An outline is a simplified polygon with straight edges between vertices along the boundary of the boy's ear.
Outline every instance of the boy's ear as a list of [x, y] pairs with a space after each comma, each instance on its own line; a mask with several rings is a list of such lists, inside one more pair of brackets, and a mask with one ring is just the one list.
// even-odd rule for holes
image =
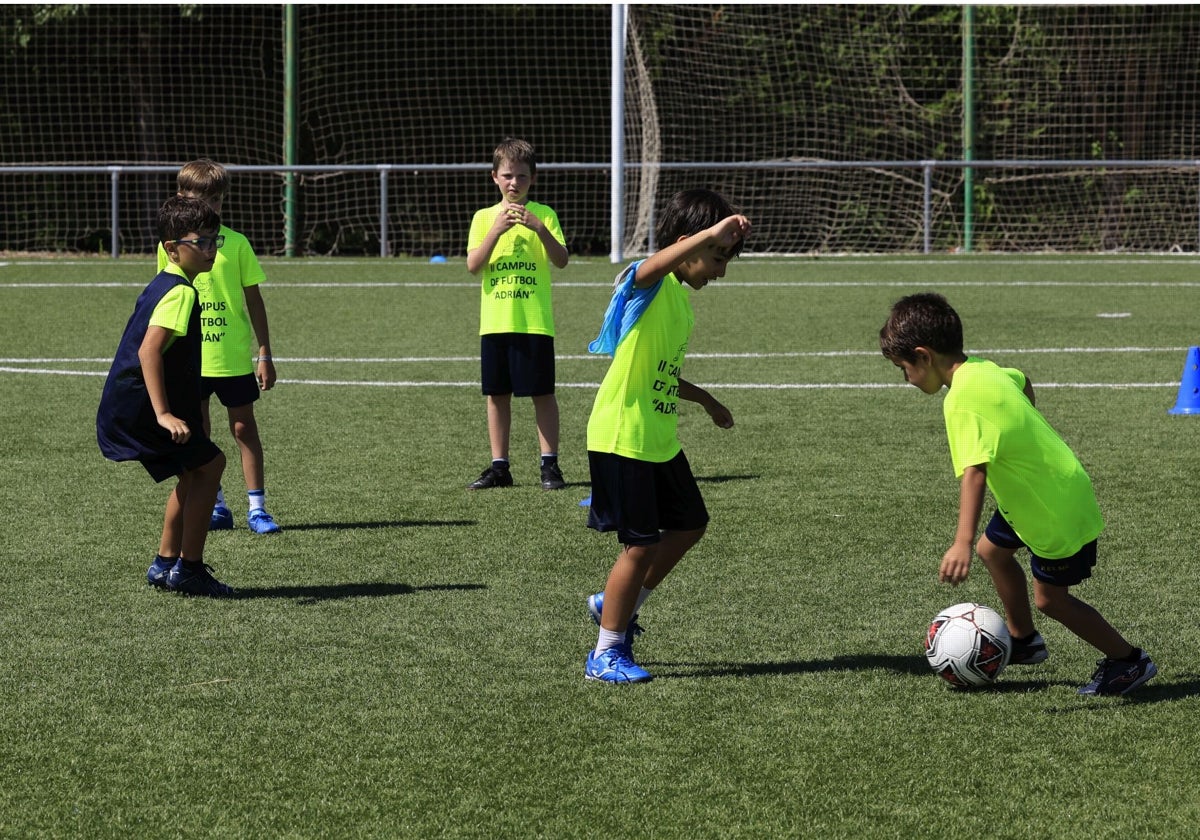
[[179, 262], [179, 244], [163, 242], [163, 247], [171, 263], [178, 264]]

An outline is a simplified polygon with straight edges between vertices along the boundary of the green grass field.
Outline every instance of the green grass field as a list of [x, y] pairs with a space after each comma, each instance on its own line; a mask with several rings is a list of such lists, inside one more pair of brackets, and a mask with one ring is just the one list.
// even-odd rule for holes
[[[1188, 347], [1200, 342], [1196, 259], [962, 257], [930, 259], [737, 260], [727, 278], [692, 296], [697, 319], [684, 376], [709, 388], [735, 412], [736, 428], [718, 430], [696, 406], [683, 405], [679, 431], [713, 516], [708, 534], [642, 611], [638, 658], [657, 678], [641, 687], [585, 683], [582, 661], [596, 637], [583, 600], [602, 586], [618, 546], [586, 528], [585, 421], [606, 360], [588, 357], [616, 267], [580, 258], [555, 276], [565, 492], [539, 490], [531, 404], [514, 401], [514, 489], [472, 494], [462, 489], [488, 462], [484, 404], [477, 387], [477, 297], [462, 262], [267, 260], [266, 297], [280, 384], [259, 403], [271, 509], [286, 530], [269, 539], [248, 533], [237, 452], [225, 428], [213, 436], [232, 458], [224, 479], [240, 528], [209, 537], [206, 559], [241, 595], [235, 600], [190, 599], [148, 589], [143, 574], [156, 549], [166, 491], [136, 465], [105, 462], [95, 443], [94, 416], [105, 371], [136, 296], [153, 271], [149, 260], [10, 260], [0, 264], [0, 504], [0, 837], [913, 838], [945, 836], [1012, 838], [1195, 837], [1200, 818], [1196, 511], [1200, 418], [1171, 415]], [[928, 288], [945, 293], [963, 316], [968, 348], [1030, 374], [1042, 410], [1090, 469], [1107, 521], [1096, 576], [1078, 591], [1157, 660], [1160, 676], [1124, 700], [1077, 697], [1099, 655], [1053, 622], [1039, 622], [1052, 654], [1043, 666], [1005, 671], [994, 690], [954, 693], [929, 671], [921, 651], [925, 625], [944, 606], [968, 599], [999, 606], [981, 564], [958, 590], [936, 583], [937, 564], [953, 535], [958, 501], [937, 398], [923, 396], [877, 353], [877, 332], [895, 298]]]

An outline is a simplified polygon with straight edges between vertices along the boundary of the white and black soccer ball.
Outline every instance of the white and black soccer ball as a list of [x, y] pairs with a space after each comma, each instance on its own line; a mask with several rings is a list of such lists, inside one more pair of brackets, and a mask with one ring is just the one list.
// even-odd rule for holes
[[1011, 638], [1004, 620], [996, 611], [986, 606], [974, 603], [961, 603], [944, 609], [931, 621], [926, 636], [926, 657], [933, 670], [952, 685], [958, 688], [980, 687], [993, 684], [1010, 660], [1012, 646]]

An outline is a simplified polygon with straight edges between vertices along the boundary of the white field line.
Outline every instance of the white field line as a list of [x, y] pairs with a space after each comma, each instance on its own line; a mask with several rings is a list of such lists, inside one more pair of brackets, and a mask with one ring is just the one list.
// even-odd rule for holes
[[[67, 370], [39, 366], [50, 364], [93, 364], [107, 366], [111, 360], [107, 358], [72, 357], [68, 358], [41, 357], [19, 358], [0, 358], [0, 373], [16, 374], [102, 377], [107, 375], [107, 370]], [[451, 388], [479, 388], [478, 380], [437, 380], [427, 381], [405, 380], [351, 380], [310, 378], [300, 379], [281, 378], [277, 384], [338, 387]], [[278, 357], [279, 364], [422, 364], [477, 363], [478, 356], [416, 356], [412, 357]], [[880, 383], [741, 383], [696, 383], [708, 388], [747, 390], [875, 390], [911, 387], [902, 382]], [[973, 355], [993, 356], [997, 355], [1099, 353], [1142, 354], [1185, 352], [1187, 347], [1068, 347], [1049, 348], [970, 350]], [[837, 351], [804, 351], [769, 353], [697, 353], [688, 355], [690, 359], [739, 359], [869, 357], [879, 356], [876, 350], [841, 350]], [[1178, 382], [1093, 383], [1087, 382], [1037, 382], [1037, 388], [1096, 388], [1113, 389], [1178, 387]], [[607, 357], [587, 354], [559, 356], [560, 360], [607, 361]], [[599, 382], [558, 382], [557, 387], [596, 389]]]

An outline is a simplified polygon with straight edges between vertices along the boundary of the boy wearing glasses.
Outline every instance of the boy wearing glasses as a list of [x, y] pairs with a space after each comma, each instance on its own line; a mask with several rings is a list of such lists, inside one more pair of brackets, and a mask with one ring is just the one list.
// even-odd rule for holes
[[[237, 443], [248, 496], [248, 526], [253, 533], [272, 534], [282, 530], [265, 508], [264, 456], [254, 409], [260, 391], [271, 390], [277, 379], [272, 359], [267, 314], [259, 285], [266, 277], [247, 238], [222, 224], [219, 232], [226, 240], [210, 270], [195, 279], [201, 308], [203, 386], [201, 408], [205, 433], [212, 436], [209, 403], [214, 392], [227, 410], [230, 430]], [[223, 166], [205, 158], [184, 164], [177, 175], [177, 194], [202, 200], [219, 214], [229, 189], [229, 174]], [[232, 530], [233, 517], [219, 486], [210, 521], [210, 530]], [[167, 265], [167, 254], [160, 245], [158, 256], [159, 271]]]
[[215, 578], [203, 558], [211, 509], [225, 464], [225, 456], [204, 432], [200, 408], [201, 354], [201, 310], [193, 283], [196, 276], [211, 269], [221, 243], [219, 215], [202, 201], [176, 196], [167, 200], [158, 212], [157, 229], [169, 263], [140, 294], [120, 341], [102, 393], [96, 421], [98, 443], [103, 454], [112, 461], [138, 460], [157, 483], [178, 475], [178, 483], [168, 498], [158, 553], [146, 574], [151, 586], [181, 593], [217, 597], [233, 595], [233, 589]]

